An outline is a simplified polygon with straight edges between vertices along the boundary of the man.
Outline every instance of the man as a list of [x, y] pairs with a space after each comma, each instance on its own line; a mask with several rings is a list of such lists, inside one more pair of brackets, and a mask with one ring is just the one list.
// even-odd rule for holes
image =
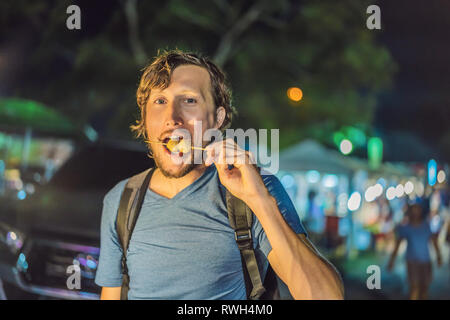
[[[230, 125], [234, 111], [231, 105], [231, 94], [226, 84], [223, 72], [208, 59], [179, 51], [161, 53], [144, 71], [137, 93], [137, 101], [142, 116], [132, 129], [146, 140], [156, 164], [127, 252], [127, 268], [130, 279], [128, 299], [246, 299], [246, 293], [240, 254], [234, 238], [234, 231], [229, 225], [224, 195], [225, 188], [248, 205], [254, 214], [252, 233], [255, 250], [261, 270], [267, 270], [267, 261], [296, 299], [343, 299], [343, 290], [340, 278], [334, 267], [316, 252], [305, 235], [300, 238], [296, 234], [305, 232], [290, 200], [277, 178], [271, 175], [261, 176], [252, 162], [252, 155], [238, 147], [233, 140], [203, 141], [202, 145], [206, 148], [206, 159], [197, 165], [193, 160], [193, 152], [174, 154], [167, 147], [167, 141], [181, 129], [194, 136], [194, 125], [200, 123], [202, 134], [209, 129], [223, 130]], [[101, 250], [96, 282], [102, 288], [101, 299], [119, 299], [122, 278], [121, 259], [122, 254], [116, 231], [116, 220], [120, 197], [127, 180], [119, 182], [105, 197], [101, 229]], [[229, 156], [230, 149], [236, 151], [233, 156]], [[182, 158], [192, 161], [177, 161]]]

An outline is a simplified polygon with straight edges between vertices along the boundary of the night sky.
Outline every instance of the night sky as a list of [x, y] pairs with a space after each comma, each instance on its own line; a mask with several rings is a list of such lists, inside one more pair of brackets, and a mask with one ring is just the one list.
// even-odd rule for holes
[[[445, 134], [449, 132], [450, 110], [450, 1], [440, 0], [431, 0], [425, 1], [386, 0], [378, 2], [381, 9], [382, 31], [380, 39], [389, 49], [398, 66], [392, 90], [381, 97], [377, 111], [375, 124], [378, 132], [386, 134], [393, 132], [401, 132], [408, 135], [411, 140], [416, 138], [441, 155], [447, 150], [438, 149], [438, 143]], [[415, 152], [404, 147], [396, 153]], [[401, 154], [395, 154], [392, 158], [399, 158]]]

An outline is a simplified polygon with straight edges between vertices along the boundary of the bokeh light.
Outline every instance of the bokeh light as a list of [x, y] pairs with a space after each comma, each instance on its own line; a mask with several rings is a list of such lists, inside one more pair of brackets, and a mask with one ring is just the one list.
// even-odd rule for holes
[[396, 197], [400, 198], [401, 197], [404, 195], [404, 186], [401, 184], [399, 184], [395, 189], [395, 193]]
[[301, 89], [297, 87], [292, 87], [287, 90], [287, 95], [289, 99], [296, 102], [300, 101], [303, 97], [303, 93]]
[[408, 195], [412, 193], [414, 189], [414, 186], [412, 182], [411, 181], [407, 181], [405, 184], [404, 189], [405, 193]]
[[351, 141], [347, 139], [344, 139], [340, 144], [340, 151], [345, 155], [349, 154], [352, 150], [353, 149], [353, 145]]
[[437, 182], [439, 183], [443, 183], [445, 181], [446, 177], [446, 175], [444, 171], [442, 170], [440, 170], [437, 175]]
[[361, 194], [358, 192], [353, 192], [348, 201], [348, 208], [350, 211], [354, 211], [358, 210], [361, 204]]
[[395, 198], [396, 194], [396, 188], [394, 187], [389, 187], [386, 191], [386, 196], [387, 200], [393, 200]]

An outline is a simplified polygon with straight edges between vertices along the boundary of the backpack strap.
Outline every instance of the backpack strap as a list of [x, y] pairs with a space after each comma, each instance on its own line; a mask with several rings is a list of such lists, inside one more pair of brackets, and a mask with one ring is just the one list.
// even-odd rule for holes
[[[253, 246], [252, 231], [253, 213], [243, 201], [235, 197], [226, 189], [226, 201], [230, 226], [234, 229], [236, 242], [241, 254], [241, 259], [243, 260], [244, 276], [248, 276], [250, 281], [246, 280], [247, 295], [250, 300], [258, 300], [265, 291], [262, 282]], [[248, 293], [249, 289], [249, 285], [250, 283], [252, 288], [250, 294]]]
[[142, 203], [149, 184], [150, 179], [154, 171], [152, 167], [130, 178], [127, 183], [122, 194], [120, 201], [116, 223], [116, 225], [118, 236], [122, 249], [122, 261], [121, 259], [123, 277], [121, 289], [121, 300], [128, 300], [129, 278], [126, 259], [127, 252], [131, 236], [141, 209]]

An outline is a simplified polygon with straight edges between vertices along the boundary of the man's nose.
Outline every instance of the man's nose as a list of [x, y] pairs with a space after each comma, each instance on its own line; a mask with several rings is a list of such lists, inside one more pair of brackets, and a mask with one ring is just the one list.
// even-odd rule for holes
[[174, 101], [170, 103], [169, 103], [166, 109], [165, 124], [166, 127], [173, 127], [178, 126], [183, 124], [183, 120], [181, 114], [180, 109], [178, 105], [179, 104]]

